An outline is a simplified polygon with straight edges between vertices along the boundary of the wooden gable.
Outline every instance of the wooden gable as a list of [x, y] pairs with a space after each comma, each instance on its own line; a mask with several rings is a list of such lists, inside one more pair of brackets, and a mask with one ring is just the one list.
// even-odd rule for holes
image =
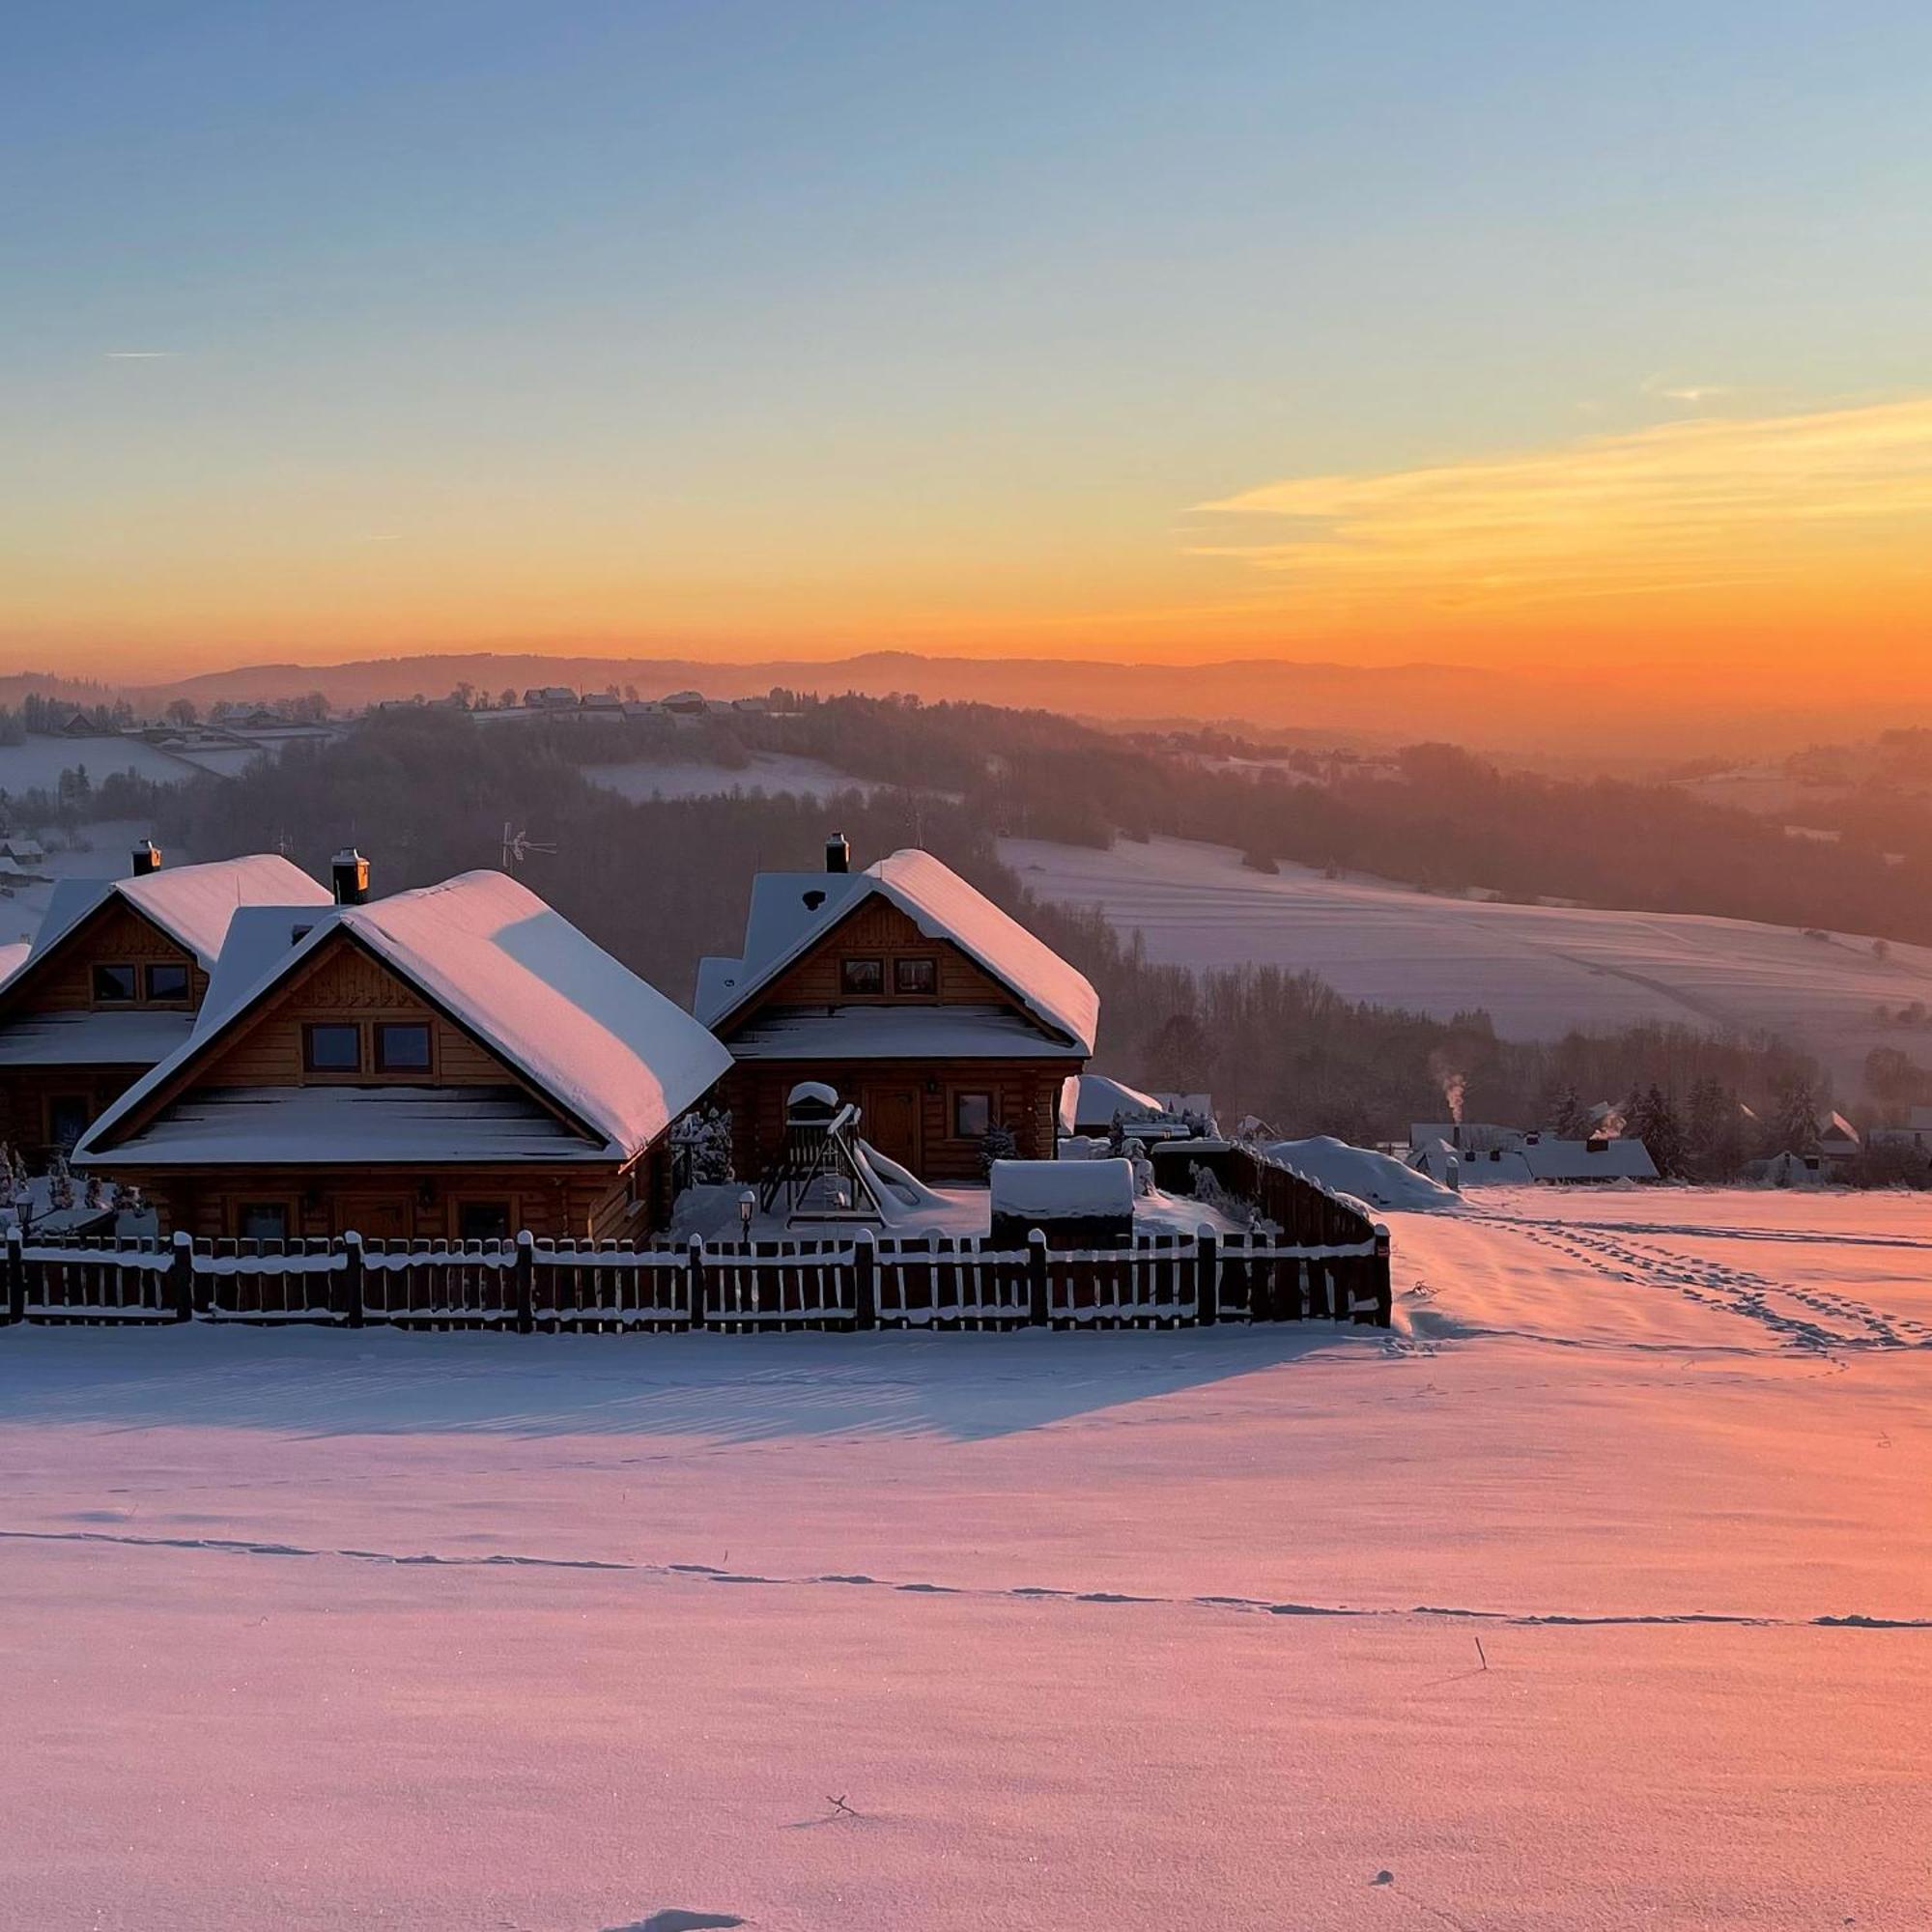
[[[135, 1132], [185, 1094], [207, 1089], [297, 1087], [312, 1084], [516, 1087], [573, 1130], [601, 1146], [604, 1139], [500, 1056], [460, 1020], [410, 983], [344, 927], [337, 927], [320, 941], [311, 954], [285, 981], [276, 984], [206, 1053], [194, 1057], [120, 1125], [121, 1133]], [[386, 1021], [422, 1023], [430, 1029], [430, 1068], [387, 1072], [377, 1069], [373, 1029]], [[304, 1029], [315, 1024], [354, 1025], [360, 1034], [360, 1065], [354, 1071], [313, 1071], [307, 1065]]]
[[[60, 936], [43, 954], [24, 969], [0, 993], [0, 1015], [91, 1010], [97, 1008], [92, 973], [95, 964], [186, 966], [188, 978], [187, 999], [154, 1003], [165, 1010], [197, 1009], [207, 991], [208, 978], [192, 952], [117, 893], [111, 894]], [[117, 1009], [140, 1009], [152, 1004], [139, 995], [134, 1002], [116, 1003]]]
[[[1022, 1000], [1003, 981], [991, 975], [952, 939], [927, 936], [913, 919], [880, 894], [869, 894], [818, 936], [804, 952], [717, 1029], [725, 1041], [760, 1012], [775, 1009], [867, 1006], [996, 1007], [1020, 1015], [1045, 1038], [1053, 1037]], [[844, 965], [848, 959], [878, 960], [881, 965], [882, 991], [872, 995], [846, 990]], [[896, 969], [900, 960], [930, 960], [934, 967], [934, 989], [931, 993], [897, 992]]]

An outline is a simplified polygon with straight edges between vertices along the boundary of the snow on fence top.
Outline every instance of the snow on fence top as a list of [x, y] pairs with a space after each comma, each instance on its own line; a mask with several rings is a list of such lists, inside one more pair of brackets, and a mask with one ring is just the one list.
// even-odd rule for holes
[[[606, 1142], [606, 1152], [628, 1159], [652, 1142], [731, 1065], [727, 1051], [696, 1020], [605, 952], [526, 888], [500, 872], [477, 871], [361, 905], [336, 908], [298, 941], [273, 953], [264, 975], [185, 1047], [126, 1093], [84, 1136], [77, 1152], [84, 1164], [103, 1160], [120, 1122], [156, 1089], [212, 1047], [276, 984], [339, 930], [352, 935]], [[354, 1157], [354, 1145], [333, 1151]]]
[[714, 1027], [744, 1004], [802, 953], [810, 943], [870, 895], [884, 896], [929, 937], [949, 940], [1012, 991], [1037, 1018], [1091, 1054], [1097, 1027], [1098, 997], [1082, 974], [932, 854], [911, 847], [900, 849], [860, 873], [764, 873], [754, 880], [744, 956], [736, 961], [710, 957], [700, 963], [696, 1005], [698, 1016]]
[[33, 944], [33, 957], [42, 955], [110, 896], [119, 895], [193, 954], [205, 971], [213, 971], [237, 907], [261, 904], [327, 905], [330, 892], [279, 854], [253, 854], [230, 860], [160, 868], [145, 875], [114, 879], [65, 879], [56, 884], [47, 912]]
[[1123, 1158], [1079, 1161], [1035, 1160], [995, 1160], [991, 1165], [991, 1213], [1051, 1217], [1131, 1217], [1135, 1198], [1132, 1163]]

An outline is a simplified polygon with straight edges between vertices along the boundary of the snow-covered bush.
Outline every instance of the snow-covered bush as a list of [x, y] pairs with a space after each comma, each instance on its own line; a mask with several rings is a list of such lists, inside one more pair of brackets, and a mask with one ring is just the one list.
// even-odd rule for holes
[[999, 1122], [988, 1127], [980, 1142], [980, 1154], [982, 1173], [989, 1179], [994, 1161], [1016, 1158], [1019, 1151], [1016, 1139], [1009, 1127]]

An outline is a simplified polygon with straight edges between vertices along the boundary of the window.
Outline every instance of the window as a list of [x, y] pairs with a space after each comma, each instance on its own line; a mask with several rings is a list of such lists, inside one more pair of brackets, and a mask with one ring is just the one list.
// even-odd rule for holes
[[87, 1096], [74, 1094], [53, 1095], [47, 1100], [47, 1141], [50, 1146], [63, 1150], [71, 1150], [91, 1121], [91, 1106]]
[[488, 1241], [508, 1239], [511, 1232], [508, 1203], [497, 1201], [467, 1201], [458, 1205], [458, 1239]]
[[187, 966], [178, 963], [149, 964], [145, 970], [146, 998], [154, 1002], [178, 1002], [187, 1000], [189, 993], [189, 979]]
[[992, 1122], [992, 1105], [990, 1094], [960, 1091], [954, 1094], [952, 1102], [953, 1139], [976, 1141], [982, 1140], [990, 1129]]
[[315, 1023], [305, 1025], [303, 1031], [305, 1067], [309, 1070], [327, 1072], [358, 1071], [360, 1066], [359, 1029], [351, 1023]]
[[130, 1003], [136, 999], [136, 973], [133, 965], [114, 964], [95, 964], [92, 970], [93, 998], [98, 1003]]
[[288, 1238], [290, 1218], [288, 1205], [284, 1202], [242, 1203], [237, 1209], [236, 1224], [238, 1237], [242, 1239], [282, 1241]]
[[427, 1071], [431, 1065], [431, 1040], [429, 1024], [422, 1022], [381, 1022], [375, 1028], [376, 1069], [383, 1072]]
[[897, 994], [911, 996], [929, 996], [936, 993], [936, 960], [930, 957], [899, 957], [895, 962], [895, 989]]
[[884, 964], [879, 957], [852, 957], [841, 961], [841, 989], [847, 996], [870, 996], [882, 994], [884, 990]]

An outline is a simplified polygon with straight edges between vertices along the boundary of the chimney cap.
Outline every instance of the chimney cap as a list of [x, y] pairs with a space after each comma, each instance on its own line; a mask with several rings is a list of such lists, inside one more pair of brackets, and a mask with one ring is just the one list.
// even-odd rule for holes
[[334, 899], [340, 905], [355, 905], [363, 903], [368, 896], [369, 862], [355, 846], [339, 849], [331, 862], [331, 882]]

